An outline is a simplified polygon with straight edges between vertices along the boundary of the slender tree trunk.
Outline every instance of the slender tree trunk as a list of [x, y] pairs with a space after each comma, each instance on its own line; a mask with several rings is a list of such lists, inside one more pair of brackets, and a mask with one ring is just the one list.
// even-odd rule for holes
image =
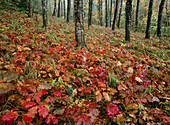
[[131, 22], [131, 18], [132, 4], [132, 0], [127, 0], [126, 5], [126, 17], [125, 30], [125, 40], [129, 41], [130, 43], [130, 34]]
[[70, 12], [71, 4], [71, 0], [67, 0], [67, 22], [69, 22], [70, 18]]
[[84, 35], [84, 28], [82, 16], [83, 16], [82, 13], [82, 4], [83, 0], [76, 0], [74, 1], [74, 5], [75, 19], [75, 37], [77, 44], [78, 42], [78, 47], [82, 48], [85, 47], [86, 47]]
[[89, 0], [89, 5], [88, 18], [88, 29], [92, 24], [92, 10], [93, 4], [93, 0]]
[[105, 17], [106, 27], [108, 27], [108, 2], [109, 1], [105, 0]]
[[98, 13], [99, 17], [98, 15], [99, 23], [98, 23], [100, 26], [101, 19], [100, 21], [101, 17], [101, 2], [102, 1], [98, 0]]
[[112, 10], [113, 0], [111, 0], [110, 7], [110, 26], [111, 28], [111, 24], [112, 14]]
[[58, 3], [58, 17], [60, 17], [60, 6], [61, 0], [59, 0]]
[[135, 21], [136, 26], [135, 27], [137, 32], [138, 30], [138, 26], [139, 14], [139, 8], [140, 0], [137, 0], [137, 4], [136, 13], [136, 23]]
[[157, 36], [160, 37], [161, 37], [161, 31], [162, 25], [161, 27], [162, 22], [163, 8], [164, 8], [165, 0], [161, 0], [161, 2], [159, 8], [158, 18], [157, 29]]
[[32, 0], [29, 0], [29, 15], [27, 16], [32, 17], [33, 13], [32, 2]]
[[150, 38], [150, 32], [151, 22], [152, 12], [153, 4], [153, 0], [150, 0], [148, 12], [147, 25], [146, 29], [146, 33], [145, 38], [148, 39]]
[[56, 0], [54, 0], [54, 8], [52, 16], [55, 16], [56, 14], [56, 8], [57, 4]]
[[120, 28], [121, 14], [122, 10], [122, 6], [123, 0], [121, 0], [121, 3], [119, 12], [119, 16], [118, 20], [117, 27]]
[[103, 26], [103, 6], [102, 8], [103, 4], [103, 1], [101, 0], [101, 17], [100, 21], [101, 19], [100, 25]]
[[168, 0], [166, 2], [166, 24], [164, 25], [169, 26], [169, 14], [168, 7], [169, 3], [168, 5]]
[[48, 26], [48, 22], [47, 13], [47, 0], [42, 0], [42, 7], [43, 21], [43, 27], [45, 27], [45, 30]]
[[59, 16], [63, 17], [63, 1], [61, 0], [60, 3], [60, 9], [61, 15]]
[[65, 8], [66, 10], [65, 5], [65, 0], [63, 0], [64, 4], [64, 18], [66, 18], [66, 11]]
[[117, 17], [118, 9], [119, 4], [119, 0], [116, 0], [116, 5], [114, 13], [114, 17], [112, 27], [113, 32], [115, 29], [115, 25]]

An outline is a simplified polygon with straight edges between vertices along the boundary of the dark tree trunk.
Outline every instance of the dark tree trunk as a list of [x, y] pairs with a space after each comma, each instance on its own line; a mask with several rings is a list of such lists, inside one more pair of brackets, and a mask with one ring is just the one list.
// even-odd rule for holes
[[132, 4], [132, 0], [127, 0], [126, 5], [126, 18], [125, 31], [125, 40], [130, 41], [130, 34], [131, 22], [131, 18]]
[[102, 5], [103, 7], [103, 1], [101, 0], [101, 14], [100, 25], [103, 26], [103, 10]]
[[150, 0], [148, 12], [147, 25], [146, 29], [146, 33], [145, 38], [148, 39], [150, 38], [150, 32], [151, 22], [152, 12], [153, 4], [153, 0]]
[[136, 26], [135, 27], [137, 32], [138, 30], [138, 26], [139, 14], [139, 8], [140, 0], [137, 0], [137, 4], [136, 13], [136, 20], [135, 24]]
[[58, 17], [60, 17], [60, 6], [61, 0], [59, 0], [58, 3]]
[[113, 0], [111, 0], [110, 7], [110, 26], [111, 28], [111, 24], [112, 14], [112, 10]]
[[122, 10], [122, 6], [123, 0], [121, 0], [121, 3], [119, 12], [119, 16], [118, 20], [117, 27], [120, 28], [121, 14]]
[[161, 0], [161, 2], [159, 8], [158, 18], [157, 29], [157, 36], [160, 37], [161, 37], [161, 31], [162, 25], [161, 27], [162, 22], [163, 8], [164, 8], [165, 0]]
[[115, 29], [115, 25], [117, 17], [118, 9], [119, 4], [119, 0], [116, 0], [116, 5], [114, 13], [114, 17], [112, 27], [113, 32]]
[[63, 17], [64, 13], [63, 15], [63, 1], [61, 0], [60, 3], [61, 1], [60, 5], [60, 9], [61, 15], [59, 16]]
[[56, 10], [57, 4], [56, 0], [54, 0], [54, 8], [52, 16], [56, 16]]
[[48, 27], [48, 23], [47, 12], [47, 0], [42, 0], [42, 7], [43, 21], [43, 27], [47, 28]]
[[83, 7], [82, 6], [83, 0], [74, 0], [74, 5], [75, 19], [75, 37], [77, 44], [78, 42], [78, 47], [82, 48], [85, 47], [86, 47], [84, 35], [84, 28], [83, 21], [82, 17], [83, 17], [82, 13], [82, 9]]
[[108, 27], [108, 2], [109, 1], [105, 0], [105, 17], [106, 27]]
[[32, 17], [33, 13], [32, 2], [32, 0], [29, 0], [29, 15], [27, 16]]
[[67, 22], [69, 22], [70, 18], [70, 12], [71, 4], [71, 0], [67, 0]]
[[92, 24], [92, 10], [93, 4], [93, 0], [89, 0], [89, 5], [88, 18], [88, 29]]
[[64, 4], [64, 18], [66, 18], [66, 14], [65, 7], [65, 0], [63, 0]]

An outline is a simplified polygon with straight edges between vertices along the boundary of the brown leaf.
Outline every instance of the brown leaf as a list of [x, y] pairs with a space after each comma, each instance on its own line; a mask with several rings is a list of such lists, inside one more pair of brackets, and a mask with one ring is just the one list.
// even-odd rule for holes
[[32, 50], [28, 47], [24, 47], [23, 50], [25, 51], [29, 51]]
[[40, 83], [37, 88], [38, 91], [42, 89], [51, 89], [51, 86], [47, 83]]
[[97, 102], [101, 101], [103, 97], [102, 96], [102, 95], [99, 90], [95, 92], [96, 98], [96, 102]]
[[129, 67], [127, 72], [131, 74], [133, 74], [133, 68], [131, 67]]
[[110, 101], [111, 101], [110, 97], [109, 97], [108, 93], [104, 92], [103, 91], [103, 95], [105, 99], [105, 100]]
[[63, 114], [65, 110], [65, 108], [64, 107], [56, 109], [53, 113], [56, 115], [63, 115]]

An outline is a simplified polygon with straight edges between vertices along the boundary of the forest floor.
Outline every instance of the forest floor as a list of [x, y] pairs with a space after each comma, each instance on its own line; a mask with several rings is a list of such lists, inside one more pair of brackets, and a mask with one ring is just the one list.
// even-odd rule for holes
[[170, 79], [169, 74], [169, 39], [159, 39], [155, 37], [151, 37], [151, 39], [144, 39], [144, 34], [138, 33], [131, 33], [131, 42], [124, 41], [124, 30], [120, 29], [113, 32], [110, 28], [106, 28], [98, 26], [92, 26], [88, 31], [85, 25], [85, 37], [87, 45], [87, 49], [77, 49], [74, 34], [74, 23], [68, 23], [64, 20], [53, 17], [49, 17], [49, 26], [46, 32], [42, 27], [42, 17], [34, 15], [35, 17], [30, 18], [25, 14], [12, 7], [4, 10], [0, 5], [0, 96], [0, 124], [7, 123], [22, 125], [29, 124], [29, 125], [48, 124], [73, 125], [71, 124], [82, 125], [91, 125], [120, 124], [132, 125], [136, 124], [140, 125], [165, 124], [170, 124], [170, 92], [169, 83]]

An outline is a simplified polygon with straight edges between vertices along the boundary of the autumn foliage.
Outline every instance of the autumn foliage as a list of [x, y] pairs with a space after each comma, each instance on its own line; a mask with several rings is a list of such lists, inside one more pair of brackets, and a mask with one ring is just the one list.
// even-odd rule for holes
[[69, 124], [86, 125], [99, 124], [101, 125], [110, 123], [113, 124], [148, 124], [155, 124], [160, 123], [169, 124], [170, 119], [169, 112], [169, 82], [168, 69], [169, 65], [168, 54], [168, 40], [159, 40], [153, 37], [149, 40], [145, 40], [141, 34], [133, 34], [133, 39], [130, 43], [123, 40], [124, 34], [123, 30], [113, 32], [108, 28], [104, 28], [97, 26], [85, 31], [86, 40], [87, 44], [87, 48], [77, 49], [72, 24], [68, 24], [61, 20], [56, 21], [56, 18], [52, 18], [47, 32], [41, 27], [42, 21], [39, 15], [37, 23], [35, 18], [29, 18], [21, 12], [19, 12], [14, 8], [9, 10], [0, 10], [0, 14], [2, 18], [0, 18], [0, 71], [0, 119], [1, 123], [14, 124], [26, 124], [30, 125], [47, 124]]

